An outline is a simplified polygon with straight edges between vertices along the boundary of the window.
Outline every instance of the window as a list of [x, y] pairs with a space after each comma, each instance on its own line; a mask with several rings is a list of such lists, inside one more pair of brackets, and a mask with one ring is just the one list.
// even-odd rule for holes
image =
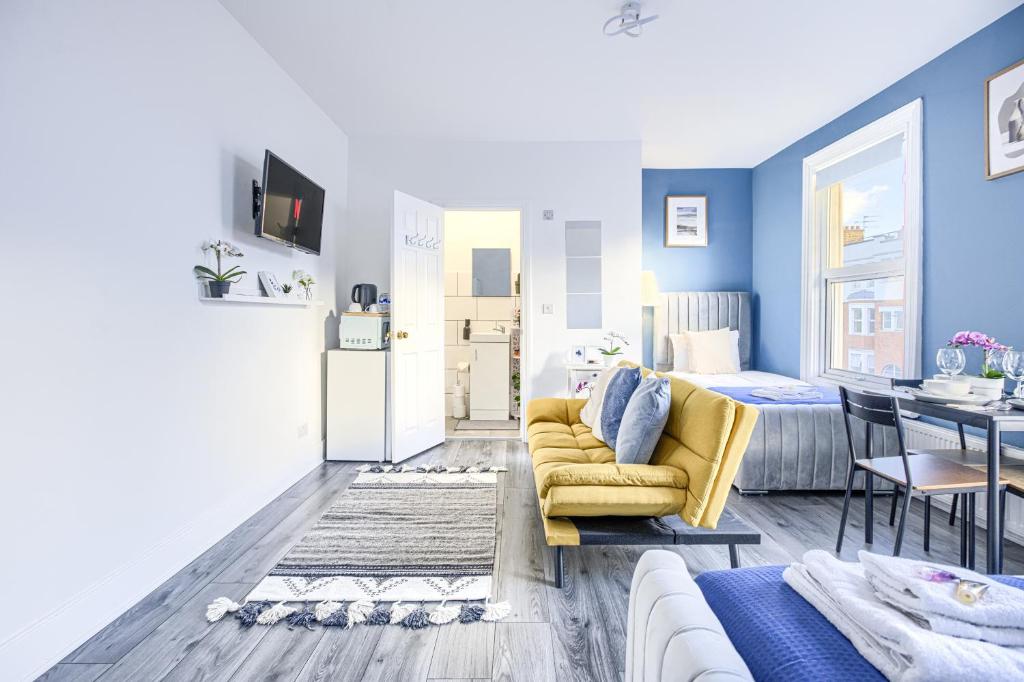
[[903, 331], [903, 311], [902, 307], [880, 307], [881, 326], [881, 330], [887, 332], [898, 332]]
[[848, 381], [855, 380], [881, 384], [888, 377], [919, 374], [921, 225], [921, 101], [917, 100], [804, 159], [804, 210], [801, 357], [801, 375], [806, 380]]
[[884, 366], [880, 375], [887, 378], [902, 378], [902, 368], [899, 366], [891, 363]]
[[848, 304], [849, 330], [849, 334], [853, 335], [868, 336], [874, 335], [875, 329], [875, 313], [873, 305], [857, 304]]
[[874, 352], [870, 350], [850, 350], [848, 354], [848, 360], [847, 365], [850, 371], [867, 374], [874, 374], [875, 362]]
[[566, 264], [566, 320], [568, 329], [600, 329], [602, 325], [602, 268], [601, 223], [597, 221], [566, 221], [565, 226]]

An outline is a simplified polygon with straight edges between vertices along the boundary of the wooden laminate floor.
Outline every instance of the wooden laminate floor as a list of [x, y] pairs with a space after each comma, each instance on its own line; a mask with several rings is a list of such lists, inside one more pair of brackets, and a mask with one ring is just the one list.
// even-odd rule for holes
[[[206, 623], [204, 606], [217, 596], [243, 597], [304, 533], [356, 476], [354, 463], [324, 463], [50, 670], [42, 679], [81, 682], [127, 680], [525, 680], [530, 682], [620, 680], [624, 664], [625, 623], [632, 570], [644, 547], [570, 547], [566, 552], [566, 585], [561, 591], [552, 587], [551, 552], [544, 545], [528, 456], [523, 443], [506, 440], [453, 440], [417, 457], [414, 462], [443, 461], [451, 465], [505, 465], [510, 471], [499, 477], [498, 543], [495, 596], [512, 604], [513, 614], [503, 622], [444, 626], [415, 631], [394, 627], [317, 628], [313, 630], [288, 630], [285, 626], [240, 628], [232, 622]], [[788, 563], [810, 548], [833, 548], [842, 500], [841, 495], [778, 495], [743, 497], [733, 492], [730, 507], [762, 530], [763, 545], [739, 549], [743, 565]], [[914, 503], [904, 544], [904, 555], [957, 563], [959, 532], [945, 524], [945, 514], [934, 514], [931, 553], [922, 552], [922, 506]], [[693, 573], [729, 567], [725, 547], [666, 547], [683, 555]], [[863, 498], [854, 499], [843, 558], [852, 559], [863, 546]], [[889, 552], [895, 532], [887, 524], [888, 499], [877, 503], [874, 551]], [[1024, 573], [1024, 548], [1007, 542], [1004, 565], [1008, 573]]]

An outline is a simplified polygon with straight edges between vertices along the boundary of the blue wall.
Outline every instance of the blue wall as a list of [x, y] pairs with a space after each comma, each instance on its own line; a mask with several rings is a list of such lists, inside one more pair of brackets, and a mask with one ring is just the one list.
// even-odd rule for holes
[[[642, 229], [643, 237], [643, 269], [655, 271], [660, 291], [750, 291], [752, 286], [752, 171], [748, 169], [694, 169], [678, 170], [644, 169], [642, 173], [643, 197]], [[708, 196], [708, 246], [704, 248], [665, 248], [664, 243], [664, 197], [672, 194], [703, 194]], [[652, 366], [649, 313], [645, 318], [644, 361], [647, 366]]]
[[[827, 125], [805, 137], [753, 169], [753, 288], [759, 298], [759, 332], [756, 357], [758, 369], [799, 376], [802, 158], [919, 97], [923, 98], [924, 166], [924, 235], [923, 374], [935, 373], [934, 353], [956, 330], [980, 329], [1011, 345], [1024, 348], [1024, 172], [987, 182], [984, 176], [983, 119], [985, 78], [1024, 58], [1024, 7], [1020, 7]], [[980, 360], [972, 356], [968, 369], [975, 370]], [[645, 252], [646, 256], [646, 178], [645, 174]]]

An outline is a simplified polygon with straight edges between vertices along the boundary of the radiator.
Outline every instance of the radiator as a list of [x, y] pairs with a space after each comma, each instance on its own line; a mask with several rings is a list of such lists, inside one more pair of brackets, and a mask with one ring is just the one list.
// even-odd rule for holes
[[[903, 423], [907, 449], [958, 449], [960, 445], [957, 431], [923, 422], [904, 419]], [[1020, 544], [1024, 544], [1024, 499], [1008, 493], [1007, 501], [1005, 536]], [[978, 526], [986, 527], [986, 495], [980, 493], [977, 498], [976, 511]], [[1024, 449], [1003, 444], [1003, 456], [1019, 459], [1024, 465]], [[967, 434], [967, 447], [984, 451], [988, 446], [983, 438]], [[933, 506], [949, 510], [952, 496], [938, 496], [933, 499]]]

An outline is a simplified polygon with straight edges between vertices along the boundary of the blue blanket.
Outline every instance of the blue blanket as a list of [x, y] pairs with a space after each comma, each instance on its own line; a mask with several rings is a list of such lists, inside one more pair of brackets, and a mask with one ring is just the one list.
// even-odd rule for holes
[[774, 404], [778, 405], [791, 404], [800, 404], [837, 405], [841, 403], [838, 390], [831, 387], [814, 387], [814, 390], [822, 394], [822, 398], [812, 398], [808, 399], [790, 398], [775, 400], [751, 395], [751, 392], [765, 387], [710, 387], [709, 390], [721, 393], [739, 402], [755, 405], [760, 404]]
[[[721, 622], [731, 641], [757, 681], [810, 680], [884, 680], [882, 676], [828, 620], [783, 581], [783, 566], [769, 566], [702, 573], [696, 579], [706, 600]], [[998, 581], [1024, 589], [1024, 580], [999, 575]]]

